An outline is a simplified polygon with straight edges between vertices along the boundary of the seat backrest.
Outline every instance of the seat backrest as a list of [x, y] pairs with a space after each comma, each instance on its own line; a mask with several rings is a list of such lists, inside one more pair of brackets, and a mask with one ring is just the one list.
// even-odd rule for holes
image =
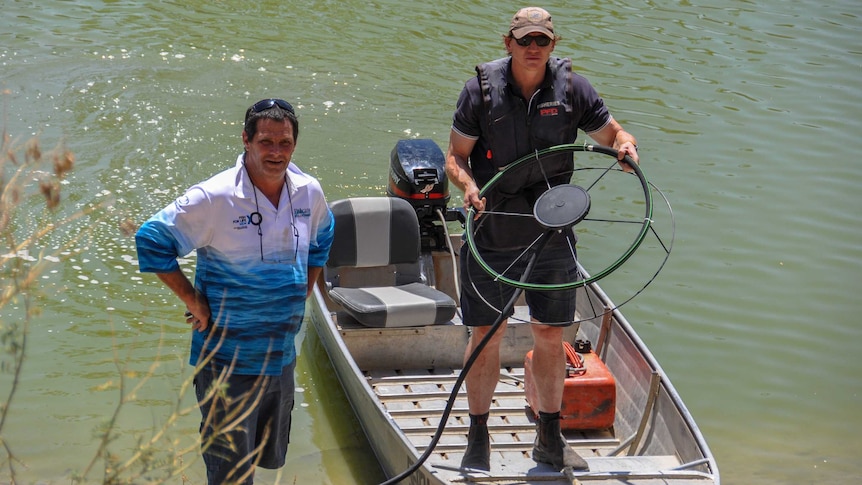
[[335, 233], [328, 266], [341, 266], [369, 267], [403, 263], [413, 263], [418, 260], [420, 249], [420, 235], [418, 219], [412, 206], [406, 200], [390, 197], [362, 197], [344, 199], [332, 202], [330, 206], [335, 219]]
[[433, 325], [450, 321], [455, 312], [456, 304], [449, 296], [425, 284], [420, 271], [420, 232], [418, 218], [411, 204], [403, 199], [391, 197], [362, 197], [334, 201], [329, 205], [335, 219], [335, 232], [325, 275], [330, 300], [338, 304], [344, 313], [367, 327], [399, 327]]

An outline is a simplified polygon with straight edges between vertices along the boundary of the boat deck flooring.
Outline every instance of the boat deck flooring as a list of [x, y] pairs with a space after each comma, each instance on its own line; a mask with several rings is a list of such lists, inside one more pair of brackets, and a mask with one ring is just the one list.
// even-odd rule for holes
[[[510, 484], [587, 482], [641, 484], [700, 484], [711, 481], [705, 474], [682, 467], [677, 456], [618, 456], [620, 441], [614, 434], [613, 428], [564, 432], [567, 442], [590, 464], [590, 471], [564, 474], [548, 465], [536, 463], [530, 458], [536, 433], [534, 417], [524, 398], [524, 368], [502, 368], [487, 424], [491, 440], [491, 472], [465, 472], [459, 468], [467, 441], [467, 432], [470, 422], [467, 410], [467, 397], [463, 387], [459, 391], [443, 432], [426, 464], [440, 473], [446, 483], [503, 483]], [[459, 369], [376, 371], [365, 372], [365, 377], [389, 415], [421, 455], [426, 451], [436, 433], [447, 402], [458, 377]]]
[[[571, 472], [567, 475], [547, 465], [533, 462], [531, 455], [535, 433], [535, 420], [524, 398], [524, 368], [502, 368], [488, 420], [491, 444], [491, 472], [466, 472], [459, 468], [465, 447], [469, 421], [466, 392], [460, 389], [442, 435], [425, 465], [438, 471], [447, 483], [486, 483], [509, 484], [579, 483], [584, 482], [641, 484], [693, 484], [712, 483], [711, 477], [682, 464], [676, 455], [648, 456], [619, 456], [620, 441], [614, 434], [613, 428], [564, 432], [567, 442], [591, 465], [588, 472]], [[458, 376], [458, 369], [367, 371], [364, 375], [387, 412], [421, 455], [426, 451], [436, 433], [449, 396]]]
[[[421, 454], [426, 450], [437, 430], [446, 404], [458, 376], [455, 369], [377, 371], [366, 372], [365, 376], [389, 414]], [[535, 420], [524, 398], [524, 368], [504, 368], [496, 389], [488, 421], [492, 455], [492, 470], [516, 463], [528, 463], [535, 467], [530, 457], [535, 435]], [[432, 465], [457, 468], [461, 461], [469, 425], [466, 393], [461, 386], [444, 431], [429, 461]], [[598, 457], [610, 453], [621, 444], [611, 429], [565, 432], [568, 442], [585, 458]]]

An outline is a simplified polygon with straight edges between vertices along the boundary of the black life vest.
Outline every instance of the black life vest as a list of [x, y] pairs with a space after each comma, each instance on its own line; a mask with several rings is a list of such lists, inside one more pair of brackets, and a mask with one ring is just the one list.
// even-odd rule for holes
[[510, 68], [511, 59], [507, 57], [479, 65], [476, 69], [483, 98], [483, 136], [476, 145], [471, 155], [471, 166], [480, 188], [500, 169], [523, 156], [548, 147], [574, 142], [577, 135], [576, 118], [573, 114], [573, 90], [571, 60], [566, 58], [551, 58], [548, 63], [546, 81], [529, 101], [510, 91], [508, 72]]
[[[548, 63], [545, 81], [531, 99], [526, 101], [511, 90], [508, 79], [511, 58], [502, 58], [476, 67], [483, 98], [483, 136], [479, 138], [471, 154], [471, 168], [478, 186], [482, 187], [495, 175], [509, 164], [526, 155], [553, 146], [574, 142], [577, 135], [577, 119], [573, 112], [573, 87], [570, 59], [551, 58]], [[548, 176], [552, 186], [569, 181], [573, 167], [573, 155], [564, 153], [543, 158], [541, 165], [533, 164], [517, 170], [517, 176], [505, 177], [497, 182], [493, 191], [485, 194], [488, 200], [486, 211], [510, 214], [519, 213], [531, 214], [536, 199], [548, 189]], [[492, 215], [488, 214], [476, 234], [476, 243], [483, 247], [500, 250], [525, 248], [544, 230], [531, 218]]]

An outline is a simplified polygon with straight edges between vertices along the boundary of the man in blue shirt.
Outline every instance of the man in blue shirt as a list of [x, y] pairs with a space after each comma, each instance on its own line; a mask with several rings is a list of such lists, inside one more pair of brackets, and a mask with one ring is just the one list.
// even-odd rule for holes
[[[186, 319], [193, 329], [190, 363], [195, 366], [195, 389], [202, 414], [202, 450], [210, 484], [253, 483], [254, 467], [279, 468], [285, 463], [294, 398], [295, 339], [304, 317], [305, 302], [328, 257], [335, 225], [319, 182], [291, 162], [298, 135], [298, 121], [292, 106], [282, 99], [265, 99], [251, 106], [246, 113], [242, 138], [245, 149], [232, 167], [195, 186], [144, 223], [135, 235], [141, 272], [154, 272], [186, 305]], [[193, 251], [198, 253], [194, 285], [179, 268], [177, 259]]]
[[[509, 56], [477, 66], [477, 76], [469, 79], [461, 93], [454, 116], [445, 166], [450, 180], [464, 192], [464, 208], [507, 214], [520, 213], [531, 216], [534, 202], [544, 191], [570, 174], [573, 167], [572, 155], [547, 156], [540, 169], [500, 183], [495, 190], [479, 198], [481, 188], [503, 168], [523, 156], [556, 145], [574, 143], [579, 129], [601, 144], [618, 149], [620, 159], [627, 155], [637, 162], [636, 140], [612, 118], [599, 95], [586, 79], [571, 71], [571, 60], [550, 56], [559, 37], [555, 34], [550, 14], [542, 8], [528, 7], [517, 11], [503, 40]], [[560, 414], [565, 375], [565, 356], [562, 343], [563, 327], [572, 323], [575, 315], [575, 289], [558, 291], [526, 291], [532, 321], [533, 347], [533, 371], [538, 397], [537, 436], [532, 454], [533, 460], [561, 468], [588, 469], [588, 465], [567, 443], [560, 433]], [[504, 331], [497, 331], [477, 359], [465, 379], [471, 423], [462, 467], [490, 470], [490, 446], [487, 421], [500, 370], [500, 346]], [[473, 327], [466, 353], [469, 357], [499, 316], [499, 310], [514, 292], [487, 275], [464, 246], [461, 250], [461, 305], [464, 323]], [[506, 268], [544, 231], [531, 217], [486, 217], [474, 240], [485, 253], [484, 260], [493, 267]], [[577, 267], [564, 238], [549, 239], [532, 273], [533, 282], [558, 283], [577, 279]], [[516, 280], [520, 275], [507, 273]]]

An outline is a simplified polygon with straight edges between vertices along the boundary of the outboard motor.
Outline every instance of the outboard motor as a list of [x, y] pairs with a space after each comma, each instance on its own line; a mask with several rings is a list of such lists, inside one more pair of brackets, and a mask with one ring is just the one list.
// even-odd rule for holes
[[466, 220], [463, 211], [447, 208], [449, 200], [448, 181], [445, 171], [445, 159], [442, 151], [434, 141], [429, 139], [398, 140], [391, 153], [389, 177], [387, 192], [389, 196], [408, 200], [416, 212], [419, 221], [423, 251], [438, 250], [445, 250], [448, 246], [440, 214], [448, 221], [459, 221], [463, 224]]

